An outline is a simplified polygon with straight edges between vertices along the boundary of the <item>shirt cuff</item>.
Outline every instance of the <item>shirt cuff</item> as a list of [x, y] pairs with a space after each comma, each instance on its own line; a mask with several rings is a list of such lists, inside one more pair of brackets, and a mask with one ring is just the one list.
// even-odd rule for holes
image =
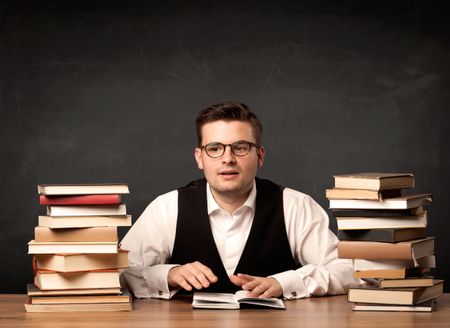
[[158, 298], [169, 299], [177, 293], [178, 289], [174, 290], [170, 290], [168, 285], [167, 278], [168, 271], [178, 265], [164, 264], [160, 264], [149, 267], [147, 266], [135, 266], [124, 270], [121, 275], [128, 288], [130, 288], [134, 295], [138, 298]]
[[276, 274], [269, 276], [277, 280], [280, 284], [282, 288], [283, 292], [283, 297], [286, 299], [294, 299], [308, 297], [311, 295], [306, 292], [306, 288], [303, 281], [303, 277], [301, 276], [300, 272], [292, 270], [287, 271]]

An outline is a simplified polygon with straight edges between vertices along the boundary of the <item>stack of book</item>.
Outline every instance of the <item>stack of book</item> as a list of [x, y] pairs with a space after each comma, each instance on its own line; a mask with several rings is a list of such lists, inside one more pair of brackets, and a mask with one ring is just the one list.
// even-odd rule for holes
[[353, 303], [353, 310], [376, 311], [432, 311], [436, 297], [443, 294], [443, 281], [434, 279], [429, 275], [430, 269], [435, 268], [434, 237], [426, 236], [426, 230], [428, 217], [426, 206], [432, 203], [432, 194], [416, 193], [404, 194], [403, 189], [414, 188], [414, 178], [413, 174], [388, 173], [359, 173], [334, 176], [335, 188], [325, 190], [333, 215], [337, 221], [338, 251], [339, 258], [352, 259], [356, 277], [365, 281], [361, 286], [349, 289], [348, 301]]
[[40, 204], [46, 206], [46, 215], [38, 218], [39, 222], [35, 229], [35, 238], [28, 243], [28, 253], [33, 255], [33, 265], [35, 273], [34, 284], [27, 284], [28, 298], [25, 307], [27, 312], [105, 311], [131, 311], [131, 297], [127, 290], [121, 289], [119, 279], [119, 269], [128, 267], [128, 253], [119, 249], [117, 230], [119, 226], [131, 226], [131, 216], [126, 214], [126, 205], [121, 202], [122, 195], [129, 193], [128, 185], [124, 184], [90, 184], [88, 185], [38, 185]]

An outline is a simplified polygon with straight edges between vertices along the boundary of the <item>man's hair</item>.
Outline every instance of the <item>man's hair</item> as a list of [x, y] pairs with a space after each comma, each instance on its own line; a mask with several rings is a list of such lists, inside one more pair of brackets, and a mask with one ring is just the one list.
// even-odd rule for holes
[[252, 125], [254, 137], [257, 145], [261, 145], [262, 137], [262, 125], [258, 117], [252, 112], [248, 106], [242, 103], [227, 102], [225, 103], [219, 103], [211, 106], [199, 112], [196, 121], [198, 144], [200, 148], [202, 141], [202, 128], [205, 124], [221, 120], [229, 122], [230, 121], [236, 121], [247, 122]]

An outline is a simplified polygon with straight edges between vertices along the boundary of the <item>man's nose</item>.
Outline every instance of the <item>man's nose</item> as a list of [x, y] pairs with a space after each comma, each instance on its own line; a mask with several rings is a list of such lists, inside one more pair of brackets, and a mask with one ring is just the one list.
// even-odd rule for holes
[[235, 155], [232, 151], [231, 146], [232, 145], [226, 145], [225, 148], [224, 153], [222, 157], [222, 162], [227, 163], [235, 163], [236, 160]]

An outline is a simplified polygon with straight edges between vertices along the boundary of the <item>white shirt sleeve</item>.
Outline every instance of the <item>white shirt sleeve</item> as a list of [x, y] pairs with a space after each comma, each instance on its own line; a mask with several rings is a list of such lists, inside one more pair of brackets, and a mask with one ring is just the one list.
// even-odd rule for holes
[[283, 289], [283, 296], [288, 299], [309, 297], [314, 296], [344, 294], [351, 287], [359, 284], [359, 280], [354, 278], [352, 265], [350, 260], [337, 258], [337, 247], [338, 239], [329, 228], [329, 221], [327, 213], [310, 196], [285, 187], [283, 194], [283, 203], [286, 227], [291, 250], [295, 260], [303, 266], [299, 269], [282, 272], [271, 276], [279, 282]]
[[121, 242], [121, 248], [129, 251], [128, 258], [130, 267], [121, 272], [121, 280], [122, 284], [128, 286], [138, 298], [161, 298], [170, 299], [178, 290], [170, 290], [167, 281], [167, 275], [169, 270], [176, 265], [166, 263], [170, 260], [170, 256], [172, 252], [176, 230], [176, 223], [178, 211], [178, 193], [176, 190], [160, 196], [150, 203], [142, 214], [130, 229]]

